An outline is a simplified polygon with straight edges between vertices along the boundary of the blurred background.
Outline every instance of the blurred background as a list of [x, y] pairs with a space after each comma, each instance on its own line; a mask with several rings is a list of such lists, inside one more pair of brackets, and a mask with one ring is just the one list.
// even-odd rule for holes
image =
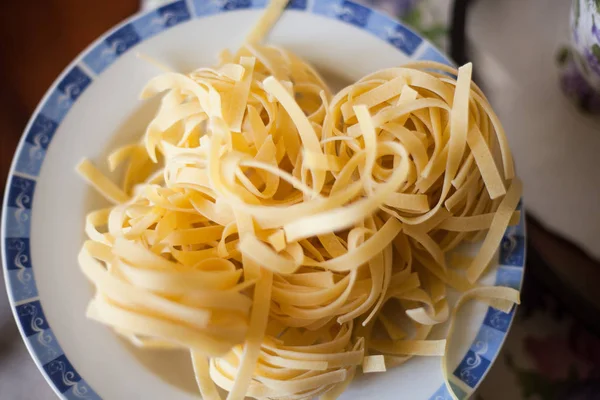
[[[400, 18], [446, 51], [459, 64], [473, 60], [477, 82], [482, 86], [505, 125], [526, 190], [525, 200], [528, 216], [528, 258], [523, 290], [523, 302], [503, 351], [490, 373], [474, 397], [487, 400], [553, 399], [600, 399], [600, 178], [597, 160], [600, 149], [600, 126], [597, 115], [600, 111], [600, 30], [596, 26], [596, 20], [600, 21], [599, 0], [361, 0]], [[0, 75], [3, 79], [0, 95], [0, 189], [3, 193], [13, 153], [29, 117], [46, 90], [71, 60], [100, 35], [117, 23], [144, 8], [156, 7], [165, 1], [113, 0], [95, 1], [63, 0], [15, 1], [0, 1]], [[0, 399], [44, 400], [56, 398], [27, 353], [13, 321], [5, 293], [0, 293]]]

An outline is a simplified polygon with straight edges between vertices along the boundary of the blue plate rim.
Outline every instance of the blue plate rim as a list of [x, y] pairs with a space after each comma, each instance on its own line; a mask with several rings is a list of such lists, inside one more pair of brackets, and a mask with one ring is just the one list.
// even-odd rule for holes
[[[17, 146], [9, 172], [3, 201], [2, 224], [0, 232], [3, 272], [12, 313], [27, 348], [36, 365], [58, 397], [65, 399], [101, 399], [77, 372], [60, 347], [44, 314], [35, 283], [35, 276], [29, 248], [29, 224], [35, 187], [46, 151], [58, 126], [82, 92], [119, 57], [140, 43], [167, 29], [211, 15], [237, 10], [264, 8], [269, 0], [227, 0], [217, 3], [206, 0], [175, 0], [165, 5], [133, 15], [106, 32], [84, 50], [67, 66], [50, 87], [34, 111]], [[342, 21], [375, 35], [384, 40], [413, 60], [428, 59], [452, 65], [451, 61], [431, 43], [393, 17], [351, 0], [291, 0], [289, 8]], [[506, 338], [512, 324], [516, 307], [508, 314], [501, 315], [490, 307], [473, 345], [450, 376], [450, 384], [461, 399], [473, 392], [491, 368]], [[526, 232], [523, 211], [520, 224], [507, 230], [500, 251], [501, 260], [495, 284], [505, 284], [520, 290], [524, 273]], [[442, 400], [453, 399], [443, 383], [429, 399]], [[18, 221], [8, 221], [9, 217], [16, 217], [18, 211]], [[9, 215], [9, 209], [16, 210], [14, 215]]]

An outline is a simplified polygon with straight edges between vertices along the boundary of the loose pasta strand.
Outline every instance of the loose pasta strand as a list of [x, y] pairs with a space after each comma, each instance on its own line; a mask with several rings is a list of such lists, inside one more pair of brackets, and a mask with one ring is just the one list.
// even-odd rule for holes
[[[114, 151], [108, 161], [111, 170], [124, 164], [126, 173], [121, 187], [113, 183], [86, 159], [77, 167], [81, 175], [115, 206], [88, 214], [85, 231], [89, 237], [79, 256], [80, 267], [97, 289], [88, 311], [90, 317], [109, 326], [137, 346], [148, 348], [188, 348], [201, 394], [208, 399], [220, 399], [217, 386], [229, 392], [227, 399], [280, 399], [335, 398], [351, 382], [358, 366], [371, 373], [384, 371], [415, 356], [445, 356], [452, 340], [430, 340], [432, 326], [455, 322], [456, 311], [467, 299], [480, 298], [501, 309], [518, 302], [518, 293], [504, 288], [480, 288], [478, 283], [508, 226], [519, 222], [520, 181], [513, 179], [512, 159], [500, 124], [479, 88], [471, 82], [471, 64], [456, 69], [425, 61], [374, 73], [333, 95], [315, 69], [287, 50], [259, 44], [277, 20], [288, 1], [275, 0], [237, 54], [223, 54], [218, 65], [184, 74], [169, 71], [151, 80], [143, 91], [144, 98], [165, 92], [155, 118], [151, 121], [141, 142]], [[467, 239], [486, 237], [480, 250], [471, 256], [449, 253]], [[458, 303], [451, 303], [447, 297], [448, 286], [464, 293]], [[496, 166], [495, 153], [501, 153], [503, 166]]]

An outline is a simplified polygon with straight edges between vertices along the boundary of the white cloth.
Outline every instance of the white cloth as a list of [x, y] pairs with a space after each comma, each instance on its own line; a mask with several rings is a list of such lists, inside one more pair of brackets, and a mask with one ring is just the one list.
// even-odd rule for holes
[[475, 48], [474, 60], [487, 94], [504, 125], [515, 157], [518, 174], [524, 182], [524, 203], [528, 211], [552, 230], [576, 243], [594, 257], [600, 260], [600, 174], [598, 169], [600, 158], [600, 122], [581, 114], [562, 93], [559, 84], [559, 72], [555, 59], [560, 47], [569, 43], [569, 19], [570, 1], [560, 0], [484, 0], [476, 2], [469, 20], [469, 34]]

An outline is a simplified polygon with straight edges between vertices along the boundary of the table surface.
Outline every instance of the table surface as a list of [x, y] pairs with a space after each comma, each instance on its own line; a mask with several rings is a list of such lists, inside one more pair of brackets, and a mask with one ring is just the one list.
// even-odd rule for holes
[[[521, 175], [527, 187], [526, 203], [531, 212], [551, 228], [576, 242], [590, 253], [600, 257], [600, 212], [595, 210], [600, 196], [600, 178], [594, 172], [594, 156], [600, 148], [600, 136], [593, 121], [583, 119], [558, 91], [553, 55], [559, 43], [567, 38], [568, 1], [560, 0], [506, 0], [502, 1], [480, 0], [473, 11], [469, 24], [475, 52], [473, 56], [490, 99], [506, 125]], [[16, 145], [29, 116], [47, 88], [68, 62], [104, 31], [137, 10], [139, 2], [135, 0], [93, 2], [76, 0], [46, 0], [31, 7], [28, 2], [0, 2], [0, 75], [6, 77], [0, 96], [0, 121], [3, 127], [0, 139], [0, 192], [4, 187], [6, 176]], [[561, 300], [546, 291], [528, 271], [524, 303], [500, 361], [494, 367], [475, 397], [488, 400], [526, 398], [528, 391], [549, 399], [544, 393], [562, 393], [566, 390], [587, 390], [590, 376], [600, 376], [600, 341], [590, 336], [580, 322], [561, 306]], [[30, 358], [20, 338], [11, 314], [5, 294], [0, 293], [0, 399], [31, 400], [55, 399], [54, 395]], [[537, 226], [530, 230], [548, 261], [565, 266], [568, 262], [571, 249]], [[586, 355], [566, 344], [573, 334], [589, 345]], [[565, 384], [573, 366], [586, 386]], [[556, 357], [562, 369], [545, 359], [538, 348], [550, 345], [552, 349], [547, 357]], [[588, 258], [578, 253], [582, 264], [596, 265]], [[532, 32], [533, 25], [541, 29]], [[1, 292], [4, 286], [0, 275]], [[542, 250], [552, 248], [554, 253]]]

